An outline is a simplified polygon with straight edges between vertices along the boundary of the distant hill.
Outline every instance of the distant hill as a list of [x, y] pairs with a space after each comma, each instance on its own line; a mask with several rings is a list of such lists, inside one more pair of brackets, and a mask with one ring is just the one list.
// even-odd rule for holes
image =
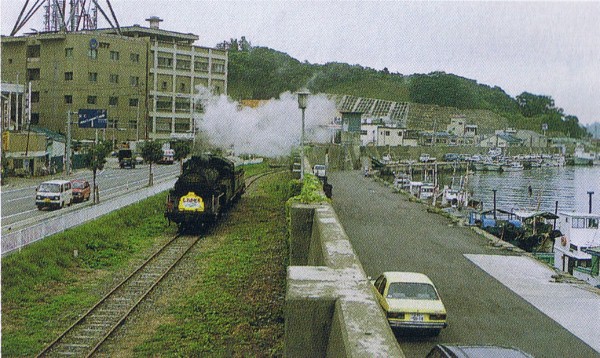
[[543, 123], [548, 125], [547, 135], [568, 136], [578, 138], [591, 136], [579, 123], [577, 117], [563, 113], [562, 108], [556, 107], [552, 98], [525, 92], [514, 98], [505, 93], [500, 87], [481, 84], [474, 80], [442, 72], [406, 75], [388, 72], [387, 67], [380, 71], [371, 68], [343, 63], [312, 64], [298, 61], [285, 53], [264, 47], [252, 47], [246, 39], [234, 39], [218, 44], [218, 48], [229, 49], [228, 92], [233, 99], [265, 99], [276, 98], [285, 91], [295, 92], [304, 87], [315, 93], [343, 94], [401, 102], [412, 102], [407, 126], [412, 129], [432, 129], [435, 121], [438, 129], [443, 128], [450, 120], [450, 115], [465, 114], [469, 123], [477, 124], [484, 133], [508, 127], [540, 131]]

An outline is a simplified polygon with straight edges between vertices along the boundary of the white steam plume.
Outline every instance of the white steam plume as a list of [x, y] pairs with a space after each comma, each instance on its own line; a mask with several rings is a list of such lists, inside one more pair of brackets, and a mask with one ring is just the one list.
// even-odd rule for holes
[[[255, 108], [243, 107], [225, 96], [209, 96], [205, 90], [200, 93], [196, 100], [200, 102], [204, 108], [204, 114], [196, 121], [199, 131], [210, 140], [211, 144], [226, 149], [233, 147], [237, 154], [253, 154], [271, 157], [289, 155], [291, 148], [299, 146], [301, 134], [301, 111], [298, 107], [297, 95], [287, 92], [281, 95], [279, 99], [273, 99], [265, 102]], [[309, 96], [305, 113], [305, 142], [327, 142], [329, 138], [329, 131], [325, 126], [331, 124], [336, 114], [336, 108], [335, 103], [322, 94]]]

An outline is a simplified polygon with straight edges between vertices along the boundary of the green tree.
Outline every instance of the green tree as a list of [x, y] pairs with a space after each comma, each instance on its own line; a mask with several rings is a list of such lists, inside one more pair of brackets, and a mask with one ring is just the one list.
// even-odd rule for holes
[[92, 192], [93, 190], [93, 203], [98, 203], [99, 199], [97, 196], [97, 187], [96, 183], [97, 171], [103, 169], [106, 162], [106, 158], [110, 152], [112, 148], [112, 142], [108, 141], [101, 141], [91, 146], [87, 151], [85, 161], [87, 165], [85, 166], [92, 171], [93, 175]]
[[549, 96], [537, 95], [526, 92], [524, 92], [516, 97], [516, 100], [519, 105], [522, 114], [526, 117], [531, 117], [542, 114], [546, 114], [554, 110], [555, 110], [554, 104], [554, 100]]
[[156, 163], [162, 159], [163, 153], [162, 146], [159, 142], [151, 141], [147, 141], [142, 144], [141, 149], [141, 154], [145, 162], [149, 163], [149, 181], [148, 185], [151, 186], [153, 185], [153, 179], [152, 164]]
[[180, 173], [183, 173], [183, 161], [191, 152], [191, 143], [188, 141], [176, 141], [173, 146], [174, 152], [175, 152], [174, 157], [174, 159], [180, 161]]

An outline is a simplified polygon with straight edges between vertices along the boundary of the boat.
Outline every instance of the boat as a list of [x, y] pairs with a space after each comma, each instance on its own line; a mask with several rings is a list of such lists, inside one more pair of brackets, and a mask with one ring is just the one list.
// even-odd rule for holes
[[578, 144], [575, 149], [574, 151], [573, 158], [573, 165], [593, 165], [594, 161], [596, 158], [595, 154], [590, 152], [585, 152], [585, 148], [582, 144]]
[[410, 187], [411, 180], [411, 176], [409, 174], [401, 173], [395, 175], [393, 185], [396, 189], [406, 189]]
[[560, 212], [559, 217], [558, 226], [562, 234], [554, 243], [554, 267], [561, 271], [566, 272], [595, 286], [600, 285], [600, 278], [598, 274], [598, 261], [599, 257], [595, 253], [600, 252], [600, 214], [571, 212]]
[[473, 166], [476, 171], [499, 171], [502, 169], [502, 165], [500, 162], [493, 160], [489, 157], [487, 157], [482, 160], [478, 162], [474, 162]]
[[502, 170], [506, 172], [511, 172], [522, 171], [524, 168], [523, 164], [517, 161], [512, 161], [507, 164], [502, 166]]

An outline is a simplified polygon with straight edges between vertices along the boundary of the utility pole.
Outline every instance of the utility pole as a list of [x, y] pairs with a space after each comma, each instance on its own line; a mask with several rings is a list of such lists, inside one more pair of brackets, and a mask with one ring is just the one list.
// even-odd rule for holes
[[67, 139], [66, 148], [66, 174], [69, 175], [71, 174], [71, 142], [71, 114], [73, 113], [70, 109], [67, 113], [67, 136], [66, 141]]

